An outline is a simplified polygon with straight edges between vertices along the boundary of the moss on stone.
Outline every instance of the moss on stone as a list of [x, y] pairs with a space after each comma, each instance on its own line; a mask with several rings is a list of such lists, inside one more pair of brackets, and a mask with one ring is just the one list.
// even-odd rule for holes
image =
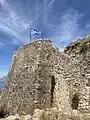
[[82, 44], [78, 47], [81, 48], [79, 50], [80, 54], [83, 54], [87, 52], [90, 48], [90, 44]]

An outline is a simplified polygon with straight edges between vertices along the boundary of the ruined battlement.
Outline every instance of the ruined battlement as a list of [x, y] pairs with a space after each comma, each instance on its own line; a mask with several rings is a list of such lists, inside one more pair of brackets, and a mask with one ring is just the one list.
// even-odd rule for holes
[[[31, 43], [25, 45], [20, 48], [14, 53], [11, 64], [7, 79], [7, 91], [5, 95], [7, 100], [6, 105], [7, 103], [7, 108], [11, 115], [12, 114], [21, 113], [26, 114], [30, 113], [33, 114], [33, 111], [38, 108], [41, 109], [56, 107], [65, 111], [76, 109], [80, 111], [86, 112], [90, 112], [90, 95], [89, 91], [90, 87], [89, 83], [90, 77], [89, 79], [90, 72], [89, 74], [90, 68], [89, 64], [90, 56], [90, 52], [88, 52], [88, 62], [85, 62], [85, 59], [78, 59], [82, 57], [75, 57], [75, 53], [74, 56], [74, 60], [73, 58], [70, 54], [72, 53], [70, 53], [72, 46], [72, 44], [70, 49], [70, 45], [66, 47], [64, 53], [60, 52], [57, 48], [53, 47], [52, 42], [49, 40], [45, 39], [43, 40], [38, 40]], [[76, 43], [73, 43], [73, 47], [75, 45], [76, 47]]]

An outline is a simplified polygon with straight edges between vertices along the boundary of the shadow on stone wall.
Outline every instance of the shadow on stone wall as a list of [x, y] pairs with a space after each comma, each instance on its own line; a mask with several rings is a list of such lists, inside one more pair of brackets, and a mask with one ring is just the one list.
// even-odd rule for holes
[[71, 103], [72, 110], [73, 109], [78, 109], [79, 101], [79, 95], [76, 93], [75, 93], [72, 98]]
[[55, 96], [53, 96], [55, 85], [55, 77], [53, 75], [51, 78], [51, 108], [53, 103], [53, 97]]

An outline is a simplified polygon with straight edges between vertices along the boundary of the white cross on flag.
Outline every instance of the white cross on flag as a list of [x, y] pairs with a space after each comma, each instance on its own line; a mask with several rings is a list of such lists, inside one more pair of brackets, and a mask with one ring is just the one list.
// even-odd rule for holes
[[31, 34], [34, 35], [38, 35], [42, 33], [42, 31], [41, 30], [33, 29], [31, 27]]

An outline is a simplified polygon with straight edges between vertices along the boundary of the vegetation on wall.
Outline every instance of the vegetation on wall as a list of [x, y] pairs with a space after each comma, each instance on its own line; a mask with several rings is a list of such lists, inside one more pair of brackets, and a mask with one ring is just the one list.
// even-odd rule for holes
[[86, 37], [81, 39], [80, 39], [77, 41], [73, 42], [69, 45], [68, 45], [64, 51], [65, 52], [69, 51], [70, 52], [68, 53], [73, 52], [77, 54], [86, 54], [86, 52], [90, 50], [90, 37]]
[[80, 40], [78, 42], [77, 40], [76, 47], [79, 51], [80, 54], [85, 54], [90, 48], [90, 37], [89, 36], [82, 39], [78, 39]]
[[85, 53], [90, 49], [90, 45], [86, 44], [83, 44], [81, 45], [79, 50], [80, 54], [84, 54]]

